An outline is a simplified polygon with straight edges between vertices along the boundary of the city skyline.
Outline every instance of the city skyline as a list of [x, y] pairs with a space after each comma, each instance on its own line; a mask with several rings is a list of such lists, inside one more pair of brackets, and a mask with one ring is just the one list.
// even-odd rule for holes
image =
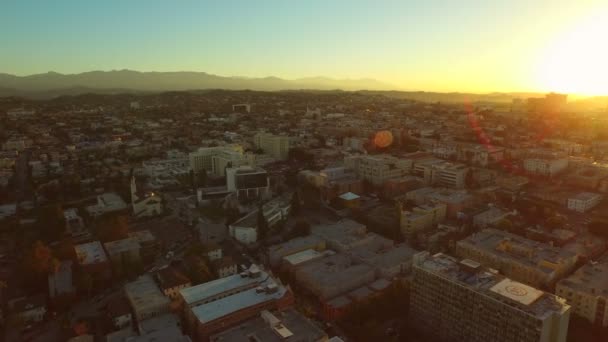
[[151, 7], [139, 2], [105, 2], [101, 5], [64, 1], [47, 5], [29, 1], [10, 4], [0, 16], [2, 28], [0, 38], [8, 47], [0, 63], [0, 72], [22, 76], [52, 71], [69, 74], [95, 70], [184, 71], [205, 72], [223, 76], [301, 78], [322, 76], [339, 79], [373, 79], [392, 85], [398, 90], [454, 91], [483, 93], [524, 91], [537, 92], [553, 91], [589, 95], [608, 95], [607, 72], [602, 66], [608, 55], [608, 48], [596, 42], [608, 31], [608, 8], [599, 1], [572, 2], [560, 1], [528, 3], [515, 0], [506, 4], [487, 4], [475, 1], [415, 4], [410, 2], [384, 2], [381, 7], [369, 1], [294, 4], [271, 1], [252, 3], [234, 1], [218, 3], [200, 2], [185, 2], [178, 6], [157, 2]]

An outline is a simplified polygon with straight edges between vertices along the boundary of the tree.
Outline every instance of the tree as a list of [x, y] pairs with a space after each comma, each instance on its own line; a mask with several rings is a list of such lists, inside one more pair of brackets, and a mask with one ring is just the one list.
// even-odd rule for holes
[[261, 203], [258, 209], [257, 226], [257, 236], [258, 240], [264, 240], [267, 234], [268, 230], [268, 223], [265, 216], [264, 215], [263, 206]]
[[300, 200], [299, 196], [298, 191], [295, 191], [292, 196], [291, 201], [291, 213], [294, 217], [295, 216], [300, 213]]
[[44, 286], [46, 283], [46, 277], [50, 274], [56, 272], [60, 262], [54, 257], [52, 251], [44, 242], [37, 240], [30, 248], [26, 250], [23, 261], [23, 272], [26, 284], [30, 285], [36, 288], [40, 286]]

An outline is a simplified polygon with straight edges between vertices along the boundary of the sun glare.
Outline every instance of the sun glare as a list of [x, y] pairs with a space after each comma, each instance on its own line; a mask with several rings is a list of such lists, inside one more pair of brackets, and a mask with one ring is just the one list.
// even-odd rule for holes
[[550, 44], [539, 64], [538, 71], [538, 81], [543, 90], [557, 91], [561, 92], [588, 95], [608, 95], [608, 45], [605, 40], [608, 35], [608, 10], [597, 11], [592, 15], [585, 18], [568, 30], [563, 32]]

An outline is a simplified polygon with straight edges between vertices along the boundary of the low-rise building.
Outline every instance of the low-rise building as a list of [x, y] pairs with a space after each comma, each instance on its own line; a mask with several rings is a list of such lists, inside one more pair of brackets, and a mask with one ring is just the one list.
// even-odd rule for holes
[[138, 322], [170, 312], [169, 309], [170, 300], [161, 291], [150, 274], [146, 274], [141, 276], [135, 281], [126, 284], [124, 288], [125, 295], [130, 304], [134, 314], [134, 317]]
[[104, 244], [105, 249], [110, 259], [114, 265], [119, 265], [123, 266], [136, 264], [141, 262], [140, 251], [140, 247], [139, 243], [135, 238], [129, 238], [108, 242]]
[[400, 217], [400, 226], [402, 234], [407, 238], [411, 238], [418, 233], [431, 228], [444, 220], [446, 216], [447, 206], [442, 203], [430, 203], [426, 204], [422, 204], [413, 208], [410, 210], [403, 210], [402, 206], [399, 207]]
[[250, 269], [240, 274], [222, 278], [206, 283], [180, 290], [180, 297], [183, 304], [186, 327], [195, 340], [205, 340], [220, 331], [254, 317], [264, 310], [283, 310], [291, 306], [294, 301], [293, 295], [290, 290], [282, 285], [267, 273], [259, 269], [256, 265], [252, 265]]
[[596, 325], [608, 327], [608, 255], [605, 255], [597, 261], [591, 261], [580, 268], [572, 275], [558, 282], [556, 288], [556, 294], [561, 297], [565, 298], [575, 314], [583, 318]]
[[186, 288], [191, 286], [191, 280], [177, 269], [171, 266], [169, 266], [159, 270], [156, 274], [156, 278], [158, 282], [160, 288], [164, 295], [168, 297], [173, 300], [177, 299], [179, 296], [179, 290]]
[[456, 243], [456, 253], [459, 257], [473, 259], [497, 270], [509, 277], [536, 287], [549, 288], [575, 268], [578, 257], [575, 253], [546, 244], [534, 241], [506, 232], [494, 229], [485, 229]]
[[12, 314], [27, 324], [40, 322], [44, 319], [47, 312], [46, 296], [40, 293], [39, 295], [24, 297], [11, 300], [8, 305]]
[[284, 257], [298, 253], [307, 250], [323, 251], [326, 247], [325, 240], [315, 235], [309, 235], [302, 237], [298, 237], [277, 245], [270, 246], [267, 250], [269, 263], [273, 267], [278, 267]]
[[211, 336], [210, 342], [239, 342], [249, 338], [250, 341], [281, 342], [299, 341], [318, 342], [327, 341], [327, 334], [317, 326], [292, 308], [281, 312], [262, 311], [259, 316], [248, 320], [236, 326], [218, 334]]
[[127, 205], [124, 201], [118, 194], [112, 193], [104, 193], [104, 194], [97, 196], [97, 203], [93, 205], [86, 207], [86, 210], [91, 217], [97, 217], [105, 214], [119, 212], [127, 210]]
[[100, 241], [93, 241], [87, 243], [76, 245], [74, 247], [77, 262], [80, 268], [83, 272], [100, 276], [102, 278], [107, 278], [111, 276], [111, 268], [105, 251]]
[[234, 275], [238, 272], [238, 267], [236, 263], [231, 257], [227, 256], [218, 259], [213, 262], [213, 266], [218, 277], [219, 278], [223, 278]]
[[117, 296], [119, 297], [114, 297], [109, 300], [106, 307], [107, 316], [112, 322], [115, 328], [122, 329], [126, 327], [131, 326], [132, 320], [131, 308], [127, 299], [123, 296]]
[[603, 196], [599, 194], [595, 193], [587, 192], [582, 192], [572, 197], [568, 198], [567, 202], [567, 206], [569, 210], [571, 210], [583, 213], [586, 212], [596, 206], [602, 200]]

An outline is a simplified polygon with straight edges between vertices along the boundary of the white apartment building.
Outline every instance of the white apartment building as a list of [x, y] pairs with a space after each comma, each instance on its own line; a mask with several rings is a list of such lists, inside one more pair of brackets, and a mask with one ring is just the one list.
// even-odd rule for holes
[[413, 269], [413, 279], [411, 283], [410, 315], [416, 327], [445, 341], [542, 342], [566, 342], [571, 307], [563, 299], [516, 281], [506, 278], [494, 270], [485, 267], [473, 260], [467, 259], [460, 260], [441, 253], [431, 255], [427, 252], [422, 252], [414, 256]]
[[254, 143], [257, 148], [262, 149], [266, 153], [279, 160], [283, 160], [287, 159], [290, 147], [289, 138], [288, 136], [281, 136], [263, 132], [258, 132], [254, 137]]
[[533, 151], [528, 157], [524, 159], [523, 166], [526, 171], [533, 174], [545, 176], [553, 176], [565, 170], [568, 166], [568, 158], [562, 154], [549, 151]]
[[587, 192], [582, 192], [573, 197], [567, 199], [567, 206], [569, 210], [571, 210], [583, 213], [586, 212], [594, 207], [602, 200], [603, 196], [599, 194], [595, 193]]
[[460, 164], [454, 164], [446, 162], [441, 163], [437, 163], [423, 164], [424, 180], [427, 185], [437, 185], [450, 188], [461, 189], [465, 187], [465, 182], [466, 176], [470, 169], [466, 165]]
[[[208, 172], [224, 175], [224, 169], [228, 162], [233, 162], [232, 166], [238, 166], [242, 163], [243, 155], [243, 148], [239, 145], [224, 145], [226, 146], [210, 147], [201, 147], [196, 151], [189, 154], [190, 168], [196, 173], [197, 173], [204, 169]], [[222, 156], [214, 162], [213, 160], [215, 156]]]

